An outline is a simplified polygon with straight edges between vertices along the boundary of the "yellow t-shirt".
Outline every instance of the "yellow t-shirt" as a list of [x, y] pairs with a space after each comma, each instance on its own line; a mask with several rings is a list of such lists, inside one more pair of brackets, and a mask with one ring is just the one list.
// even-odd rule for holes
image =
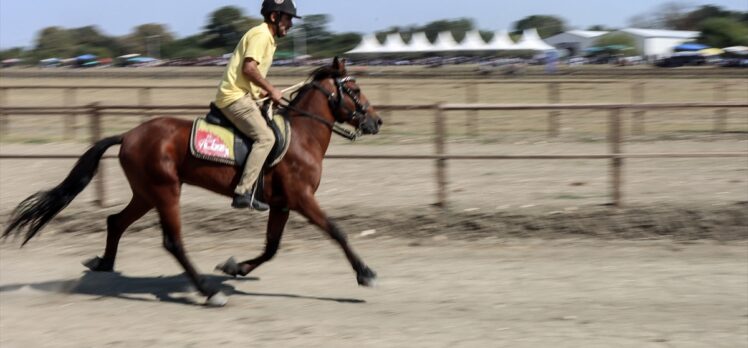
[[249, 93], [256, 99], [260, 98], [263, 92], [262, 89], [249, 81], [242, 71], [245, 59], [250, 58], [257, 62], [258, 69], [263, 77], [266, 77], [272, 63], [276, 47], [275, 38], [266, 23], [262, 23], [248, 31], [239, 42], [234, 52], [229, 61], [218, 91], [216, 97], [215, 104], [220, 108], [225, 108], [237, 100]]

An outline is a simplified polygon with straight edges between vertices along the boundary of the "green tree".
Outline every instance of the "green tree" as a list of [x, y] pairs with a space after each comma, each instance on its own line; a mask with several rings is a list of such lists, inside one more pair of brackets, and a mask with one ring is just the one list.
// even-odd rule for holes
[[25, 52], [23, 48], [18, 47], [16, 48], [12, 48], [0, 51], [0, 60], [11, 59], [15, 59], [13, 58], [19, 59], [23, 58], [26, 52]]
[[566, 26], [564, 20], [556, 16], [542, 15], [533, 15], [524, 18], [514, 24], [514, 29], [515, 33], [521, 33], [523, 30], [536, 28], [541, 38], [546, 38], [566, 31]]
[[71, 57], [74, 53], [76, 43], [74, 38], [70, 31], [64, 29], [59, 27], [46, 27], [38, 35], [34, 52], [34, 57], [41, 59], [54, 57], [63, 58]]
[[682, 18], [682, 20], [677, 23], [676, 29], [683, 30], [696, 30], [704, 20], [717, 17], [728, 17], [732, 15], [731, 11], [727, 11], [718, 6], [710, 5], [705, 5], [689, 13]]
[[472, 19], [462, 18], [461, 19], [451, 20], [440, 20], [429, 23], [424, 26], [415, 28], [413, 31], [424, 31], [428, 39], [432, 42], [436, 40], [436, 38], [440, 32], [451, 31], [456, 40], [464, 38], [465, 33], [475, 29]]
[[253, 26], [262, 22], [262, 20], [245, 17], [241, 9], [233, 6], [225, 6], [213, 12], [210, 16], [209, 23], [206, 25], [204, 33], [203, 47], [208, 48], [220, 48], [227, 52], [234, 50], [237, 44], [245, 33]]
[[127, 53], [138, 53], [158, 57], [162, 56], [162, 47], [170, 45], [174, 41], [174, 37], [163, 24], [150, 23], [137, 26], [132, 33], [127, 36], [122, 40]]
[[700, 29], [701, 33], [698, 39], [698, 42], [715, 47], [725, 47], [739, 45], [748, 45], [748, 25], [732, 18], [711, 18], [701, 22]]

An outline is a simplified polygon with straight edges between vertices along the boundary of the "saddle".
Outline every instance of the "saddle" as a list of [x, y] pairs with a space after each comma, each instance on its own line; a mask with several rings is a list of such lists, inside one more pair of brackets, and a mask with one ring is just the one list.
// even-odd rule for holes
[[[197, 118], [193, 124], [190, 140], [190, 149], [193, 156], [202, 159], [243, 168], [252, 147], [253, 141], [234, 126], [218, 107], [211, 103], [209, 112], [203, 117]], [[280, 110], [280, 112], [273, 115], [272, 121], [267, 121], [275, 136], [276, 141], [265, 164], [265, 168], [269, 168], [278, 164], [287, 151], [290, 144], [291, 134], [290, 122], [284, 110]], [[271, 112], [271, 108], [262, 107], [264, 117]]]

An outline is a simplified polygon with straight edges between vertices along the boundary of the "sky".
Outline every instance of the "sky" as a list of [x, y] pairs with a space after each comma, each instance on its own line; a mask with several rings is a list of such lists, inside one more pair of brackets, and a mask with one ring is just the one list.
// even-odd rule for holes
[[[631, 17], [639, 14], [651, 12], [660, 5], [673, 0], [628, 0], [622, 1], [588, 0], [555, 1], [549, 0], [457, 0], [296, 0], [300, 14], [328, 14], [331, 19], [329, 29], [335, 33], [350, 32], [366, 34], [396, 26], [424, 25], [436, 20], [466, 18], [474, 19], [477, 29], [493, 31], [512, 28], [513, 23], [527, 16], [540, 14], [560, 16], [572, 28], [584, 29], [592, 25], [600, 24], [610, 27], [625, 27]], [[0, 0], [0, 48], [5, 49], [13, 47], [33, 47], [36, 34], [45, 27], [56, 26], [71, 28], [94, 25], [107, 35], [118, 36], [129, 34], [135, 26], [148, 23], [163, 23], [179, 38], [199, 33], [206, 22], [209, 14], [220, 7], [230, 5], [242, 8], [247, 15], [258, 17], [261, 0], [230, 1], [226, 0], [129, 0], [123, 1], [105, 0], [101, 1], [81, 0]], [[677, 2], [696, 6], [712, 4], [731, 10], [748, 11], [748, 0], [709, 0], [705, 1], [681, 1]]]

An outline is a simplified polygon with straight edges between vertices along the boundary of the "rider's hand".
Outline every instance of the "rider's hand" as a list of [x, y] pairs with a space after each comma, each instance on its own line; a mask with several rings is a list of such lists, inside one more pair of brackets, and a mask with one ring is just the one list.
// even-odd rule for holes
[[281, 103], [283, 96], [281, 91], [274, 87], [269, 91], [268, 92], [268, 97], [272, 100], [274, 104], [278, 105]]

